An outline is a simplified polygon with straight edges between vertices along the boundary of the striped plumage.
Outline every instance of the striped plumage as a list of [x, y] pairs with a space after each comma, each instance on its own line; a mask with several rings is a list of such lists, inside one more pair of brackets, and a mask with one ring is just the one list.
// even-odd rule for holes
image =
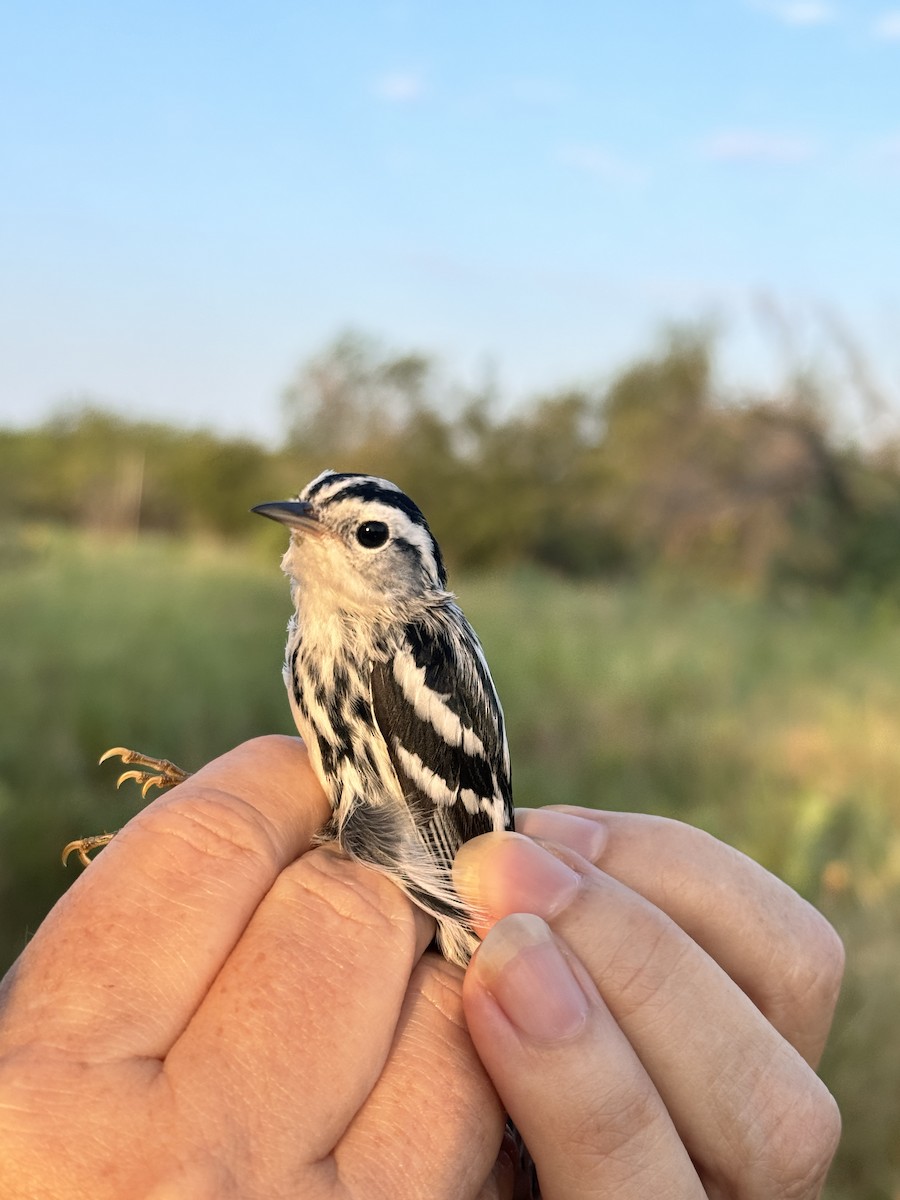
[[325, 471], [293, 500], [260, 505], [255, 511], [288, 525], [292, 536], [281, 566], [290, 579], [295, 612], [289, 623], [284, 673], [294, 719], [334, 810], [323, 838], [336, 840], [348, 855], [385, 872], [437, 921], [439, 946], [448, 959], [465, 966], [477, 943], [469, 916], [452, 886], [449, 866], [462, 842], [481, 833], [513, 827], [509, 760], [502, 711], [479, 641], [449, 591], [440, 550], [419, 508], [394, 484], [372, 476]]

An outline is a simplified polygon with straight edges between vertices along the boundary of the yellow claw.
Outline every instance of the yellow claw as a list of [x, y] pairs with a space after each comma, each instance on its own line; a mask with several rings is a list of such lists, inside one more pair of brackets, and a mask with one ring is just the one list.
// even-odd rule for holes
[[133, 780], [140, 785], [142, 798], [146, 798], [148, 791], [154, 787], [163, 790], [170, 788], [185, 780], [189, 774], [168, 760], [152, 757], [124, 747], [115, 747], [106, 751], [99, 760], [101, 764], [112, 757], [119, 757], [125, 765], [135, 764], [142, 769], [126, 771], [119, 775], [116, 784], [117, 789], [126, 780]]
[[90, 851], [101, 848], [110, 842], [116, 834], [105, 834], [101, 835], [95, 835], [72, 841], [64, 847], [61, 857], [63, 866], [67, 865], [68, 858], [73, 852], [77, 854], [83, 866], [88, 867], [92, 861], [89, 855]]
[[134, 770], [121, 773], [115, 782], [117, 790], [126, 780], [132, 779], [141, 785], [141, 795], [144, 799], [151, 787], [156, 787], [162, 790], [169, 786], [173, 786], [162, 774], [148, 775], [146, 771]]
[[116, 780], [116, 788], [118, 789], [124, 781], [131, 779], [140, 780], [144, 778], [145, 773], [138, 770], [134, 770], [121, 773]]
[[131, 757], [135, 752], [123, 747], [114, 747], [103, 753], [98, 761], [98, 765], [101, 764], [114, 756], [118, 756], [124, 761], [131, 761]]
[[[117, 789], [125, 780], [133, 780], [140, 785], [142, 798], [146, 799], [149, 790], [155, 787], [163, 791], [184, 781], [190, 774], [167, 760], [151, 757], [124, 747], [115, 747], [106, 751], [99, 759], [100, 764], [114, 757], [119, 757], [125, 765], [136, 764], [139, 769], [122, 772], [116, 782]], [[108, 844], [116, 834], [109, 833], [78, 839], [69, 843], [62, 851], [62, 861], [64, 866], [69, 856], [75, 852], [84, 867], [91, 863], [90, 853]]]

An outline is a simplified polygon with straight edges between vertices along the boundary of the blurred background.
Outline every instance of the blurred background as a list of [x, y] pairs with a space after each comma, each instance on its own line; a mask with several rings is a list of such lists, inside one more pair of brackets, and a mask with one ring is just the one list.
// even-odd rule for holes
[[9, 964], [78, 869], [58, 864], [65, 841], [122, 824], [135, 797], [112, 791], [116, 768], [95, 766], [108, 745], [129, 744], [192, 768], [255, 733], [292, 730], [279, 672], [289, 597], [278, 567], [283, 531], [247, 515], [251, 505], [291, 494], [326, 466], [388, 475], [418, 500], [446, 552], [455, 588], [485, 644], [508, 716], [518, 803], [564, 802], [667, 814], [700, 825], [756, 857], [825, 911], [847, 943], [848, 977], [823, 1073], [842, 1106], [846, 1132], [827, 1194], [834, 1200], [900, 1197], [900, 971], [900, 77], [900, 9], [887, 4], [709, 0], [634, 5], [494, 3], [107, 3], [10, 5], [0, 17], [0, 255], [0, 885], [2, 966]]

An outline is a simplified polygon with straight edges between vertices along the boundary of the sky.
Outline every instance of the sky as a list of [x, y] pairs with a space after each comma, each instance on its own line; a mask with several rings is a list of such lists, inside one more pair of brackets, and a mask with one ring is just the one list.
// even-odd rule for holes
[[566, 385], [600, 380], [658, 344], [666, 324], [701, 321], [717, 328], [726, 382], [754, 387], [821, 356], [842, 372], [846, 344], [860, 350], [879, 394], [900, 413], [900, 8], [888, 2], [797, 0], [554, 0], [329, 0], [37, 1], [5, 6], [0, 17], [0, 426], [25, 426], [87, 399], [125, 413], [276, 442], [282, 429], [281, 395], [296, 369], [347, 327], [364, 330], [395, 351], [433, 352], [449, 375], [473, 386], [489, 372], [510, 403]]

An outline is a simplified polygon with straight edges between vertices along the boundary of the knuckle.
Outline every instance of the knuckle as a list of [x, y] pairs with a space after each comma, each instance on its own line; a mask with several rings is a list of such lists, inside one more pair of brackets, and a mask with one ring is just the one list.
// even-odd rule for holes
[[792, 1093], [783, 1097], [782, 1102], [770, 1109], [764, 1122], [765, 1132], [759, 1166], [765, 1188], [777, 1188], [777, 1194], [788, 1200], [804, 1200], [818, 1195], [839, 1142], [841, 1133], [841, 1118], [837, 1103], [820, 1079], [810, 1073], [803, 1096]]
[[689, 939], [664, 915], [648, 908], [642, 908], [627, 914], [611, 955], [604, 968], [604, 976], [611, 990], [615, 991], [617, 1016], [620, 1021], [632, 1018], [639, 1013], [650, 1013], [672, 1002], [676, 993], [670, 985], [674, 975], [686, 976], [698, 969]]
[[336, 918], [341, 922], [349, 922], [371, 935], [376, 934], [389, 941], [401, 933], [412, 941], [415, 937], [415, 921], [411, 903], [394, 883], [380, 872], [349, 859], [332, 849], [320, 847], [303, 856], [296, 872], [284, 873], [275, 885], [291, 889], [293, 899], [304, 907], [314, 905], [326, 921]]
[[827, 920], [811, 906], [807, 906], [808, 922], [802, 936], [796, 936], [789, 963], [779, 982], [777, 994], [772, 995], [764, 1006], [774, 1018], [781, 1016], [796, 1021], [799, 1014], [814, 1013], [830, 1017], [837, 1003], [845, 966], [845, 950], [840, 937]]
[[446, 1024], [461, 1029], [466, 1029], [462, 1003], [462, 971], [437, 955], [431, 954], [423, 960], [414, 977], [413, 984], [420, 996], [442, 1020]]
[[277, 840], [270, 822], [252, 805], [230, 792], [212, 787], [193, 790], [189, 800], [174, 794], [142, 811], [138, 818], [146, 831], [162, 838], [175, 838], [199, 854], [224, 861], [231, 867], [248, 863], [271, 865], [277, 860]]
[[266, 758], [278, 753], [295, 754], [300, 743], [296, 736], [280, 734], [263, 734], [248, 739], [243, 745], [254, 753]]
[[637, 1171], [646, 1153], [648, 1142], [654, 1140], [659, 1123], [660, 1111], [658, 1096], [635, 1073], [633, 1079], [625, 1079], [601, 1098], [593, 1091], [589, 1096], [572, 1096], [566, 1112], [566, 1142], [573, 1161], [581, 1172], [585, 1162], [616, 1160], [622, 1163], [632, 1162]]
[[833, 1005], [836, 1001], [844, 971], [845, 955], [843, 943], [835, 930], [825, 918], [815, 910], [811, 910], [811, 926], [806, 953], [799, 958], [798, 969], [802, 976], [797, 982], [798, 993], [811, 995], [821, 1003]]
[[427, 954], [420, 962], [411, 978], [403, 1024], [403, 1036], [409, 1049], [428, 1064], [431, 1077], [446, 1080], [450, 1085], [441, 1095], [442, 1129], [446, 1118], [452, 1117], [452, 1125], [471, 1124], [471, 1105], [476, 1104], [493, 1129], [501, 1111], [495, 1090], [473, 1045], [465, 1019], [462, 1001], [462, 972], [433, 954]]

